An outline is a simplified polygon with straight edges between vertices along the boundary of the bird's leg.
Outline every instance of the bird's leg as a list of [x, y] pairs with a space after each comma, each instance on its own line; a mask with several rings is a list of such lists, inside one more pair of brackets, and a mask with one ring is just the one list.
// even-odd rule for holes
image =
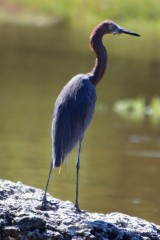
[[43, 199], [42, 205], [45, 205], [47, 201], [47, 197], [46, 196], [48, 189], [48, 187], [51, 175], [53, 167], [53, 161], [51, 161], [51, 164], [48, 177], [45, 189], [45, 191]]
[[82, 144], [82, 138], [79, 142], [78, 149], [78, 156], [76, 166], [76, 196], [75, 207], [78, 212], [80, 212], [80, 209], [78, 203], [78, 193], [79, 179], [79, 175], [80, 161], [80, 155]]

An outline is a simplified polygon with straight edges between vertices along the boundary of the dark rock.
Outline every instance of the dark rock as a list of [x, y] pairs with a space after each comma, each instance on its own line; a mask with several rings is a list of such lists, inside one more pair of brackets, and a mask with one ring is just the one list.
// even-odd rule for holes
[[82, 211], [81, 213], [77, 213], [72, 203], [68, 202], [63, 202], [48, 195], [48, 199], [47, 206], [42, 206], [42, 200], [44, 192], [38, 189], [32, 187], [26, 186], [19, 182], [15, 183], [5, 180], [0, 180], [0, 240], [68, 240], [141, 240], [160, 240], [160, 226], [148, 222], [144, 220], [119, 213], [104, 214], [90, 213], [86, 211]]

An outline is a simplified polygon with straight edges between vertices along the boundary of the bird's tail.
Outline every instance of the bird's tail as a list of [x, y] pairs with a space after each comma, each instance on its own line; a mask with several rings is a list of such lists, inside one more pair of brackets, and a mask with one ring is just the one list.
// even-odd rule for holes
[[64, 156], [61, 155], [63, 154], [52, 154], [53, 168], [58, 167], [62, 166], [61, 165], [64, 161], [66, 157]]

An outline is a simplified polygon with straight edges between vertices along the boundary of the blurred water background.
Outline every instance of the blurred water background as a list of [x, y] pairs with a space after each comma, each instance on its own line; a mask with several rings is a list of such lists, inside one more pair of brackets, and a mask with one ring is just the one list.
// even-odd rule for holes
[[[159, 190], [160, 176], [160, 70], [160, 45], [159, 41], [160, 31], [157, 24], [154, 28], [140, 26], [140, 22], [123, 23], [123, 27], [141, 33], [141, 39], [125, 35], [117, 36], [104, 36], [104, 43], [108, 50], [109, 62], [107, 72], [102, 81], [97, 87], [97, 104], [95, 114], [85, 136], [81, 158], [79, 203], [82, 209], [86, 209], [90, 211], [107, 213], [116, 211], [140, 217], [160, 224], [160, 194]], [[12, 21], [2, 21], [0, 25], [0, 133], [0, 178], [19, 181], [29, 185], [44, 189], [51, 160], [51, 139], [50, 135], [52, 114], [55, 100], [62, 88], [71, 77], [78, 73], [85, 73], [92, 69], [95, 59], [95, 54], [89, 50], [89, 34], [95, 24], [91, 24], [84, 32], [70, 25], [63, 20], [54, 24], [40, 25], [40, 17], [35, 24], [17, 24]], [[67, 163], [63, 165], [59, 175], [59, 169], [54, 170], [49, 187], [49, 191], [54, 197], [75, 202], [75, 168], [77, 153], [76, 148], [69, 157]]]

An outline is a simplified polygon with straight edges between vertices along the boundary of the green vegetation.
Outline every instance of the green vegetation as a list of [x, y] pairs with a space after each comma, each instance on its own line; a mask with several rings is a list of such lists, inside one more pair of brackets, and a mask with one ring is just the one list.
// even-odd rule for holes
[[142, 121], [147, 118], [149, 120], [155, 125], [158, 125], [160, 121], [160, 97], [158, 96], [154, 96], [150, 101], [150, 103], [146, 105], [146, 101], [145, 98], [141, 97], [134, 99], [129, 99], [121, 100], [115, 103], [113, 107], [113, 110], [120, 115], [125, 118], [129, 120], [140, 121]]
[[110, 18], [121, 22], [125, 21], [129, 21], [133, 22], [135, 21], [140, 22], [160, 22], [160, 4], [159, 0], [132, 0], [128, 1], [124, 0], [91, 0], [59, 0], [61, 1], [53, 0], [6, 0], [7, 3], [13, 4], [17, 4], [40, 14], [45, 14], [55, 16], [59, 18], [64, 19], [68, 22], [74, 24], [78, 25], [83, 26], [84, 24], [89, 26], [94, 23], [102, 20], [103, 19]]

